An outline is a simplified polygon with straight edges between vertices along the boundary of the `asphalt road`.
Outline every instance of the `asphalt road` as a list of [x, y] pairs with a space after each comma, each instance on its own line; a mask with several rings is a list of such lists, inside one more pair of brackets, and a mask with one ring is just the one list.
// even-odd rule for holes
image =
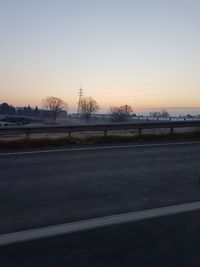
[[200, 216], [200, 212], [192, 212], [145, 221], [143, 221], [87, 231], [82, 232], [49, 239], [38, 240], [16, 245], [5, 246], [0, 249], [0, 265], [3, 267], [64, 267], [68, 266], [73, 267], [133, 267], [200, 267], [200, 233], [199, 228]]
[[199, 180], [200, 176], [200, 144], [157, 146], [146, 147], [112, 148], [85, 150], [70, 150], [61, 152], [0, 155], [0, 233], [5, 233], [63, 223], [76, 221], [108, 215], [159, 207], [200, 200]]

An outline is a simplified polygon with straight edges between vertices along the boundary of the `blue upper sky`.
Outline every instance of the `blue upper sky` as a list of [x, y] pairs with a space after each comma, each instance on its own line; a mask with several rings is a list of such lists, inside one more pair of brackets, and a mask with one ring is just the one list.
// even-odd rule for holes
[[139, 0], [135, 1], [121, 0], [78, 0], [0, 0], [0, 39], [1, 77], [0, 82], [1, 102], [5, 101], [17, 105], [22, 105], [27, 103], [40, 105], [42, 99], [50, 95], [61, 97], [72, 107], [76, 106], [77, 100], [77, 91], [81, 84], [85, 91], [85, 95], [91, 95], [98, 101], [101, 107], [106, 107], [128, 103], [136, 109], [148, 108], [152, 109], [162, 107], [200, 107], [200, 77], [199, 73], [200, 67], [200, 0]]

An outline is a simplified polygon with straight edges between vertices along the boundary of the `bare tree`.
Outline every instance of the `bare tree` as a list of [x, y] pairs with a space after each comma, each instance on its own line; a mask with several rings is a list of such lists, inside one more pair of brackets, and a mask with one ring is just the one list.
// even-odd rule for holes
[[128, 120], [130, 118], [133, 111], [131, 106], [127, 105], [122, 105], [124, 106], [116, 107], [110, 107], [110, 120], [114, 122], [124, 121], [124, 122]]
[[52, 121], [56, 121], [56, 120], [58, 116], [62, 110], [66, 110], [67, 109], [67, 105], [66, 102], [61, 99], [56, 97], [50, 96], [43, 100], [43, 105], [44, 107], [47, 111], [49, 115], [49, 117]]
[[83, 97], [81, 100], [80, 105], [80, 109], [83, 119], [84, 117], [87, 122], [90, 120], [92, 114], [98, 111], [99, 109], [99, 107], [96, 101], [97, 100], [95, 100], [91, 97]]

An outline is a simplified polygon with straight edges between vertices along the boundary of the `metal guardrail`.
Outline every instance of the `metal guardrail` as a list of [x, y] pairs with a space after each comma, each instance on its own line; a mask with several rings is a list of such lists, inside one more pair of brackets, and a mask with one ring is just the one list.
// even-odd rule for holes
[[138, 130], [139, 134], [141, 134], [143, 129], [156, 129], [169, 128], [171, 133], [173, 133], [174, 128], [186, 128], [190, 127], [191, 128], [200, 127], [200, 121], [179, 121], [175, 122], [165, 121], [138, 122], [124, 123], [106, 123], [102, 124], [92, 123], [83, 124], [69, 125], [44, 126], [17, 126], [0, 127], [0, 135], [13, 135], [24, 134], [28, 137], [31, 134], [54, 133], [68, 133], [70, 136], [72, 132], [101, 131], [106, 135], [108, 131], [115, 130]]

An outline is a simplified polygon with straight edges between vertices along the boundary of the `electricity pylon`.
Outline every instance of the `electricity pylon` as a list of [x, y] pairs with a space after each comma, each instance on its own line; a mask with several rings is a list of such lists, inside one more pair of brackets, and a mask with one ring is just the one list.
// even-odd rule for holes
[[81, 112], [81, 104], [83, 96], [83, 89], [84, 88], [80, 87], [79, 92], [79, 96], [78, 107], [77, 114], [80, 114]]

